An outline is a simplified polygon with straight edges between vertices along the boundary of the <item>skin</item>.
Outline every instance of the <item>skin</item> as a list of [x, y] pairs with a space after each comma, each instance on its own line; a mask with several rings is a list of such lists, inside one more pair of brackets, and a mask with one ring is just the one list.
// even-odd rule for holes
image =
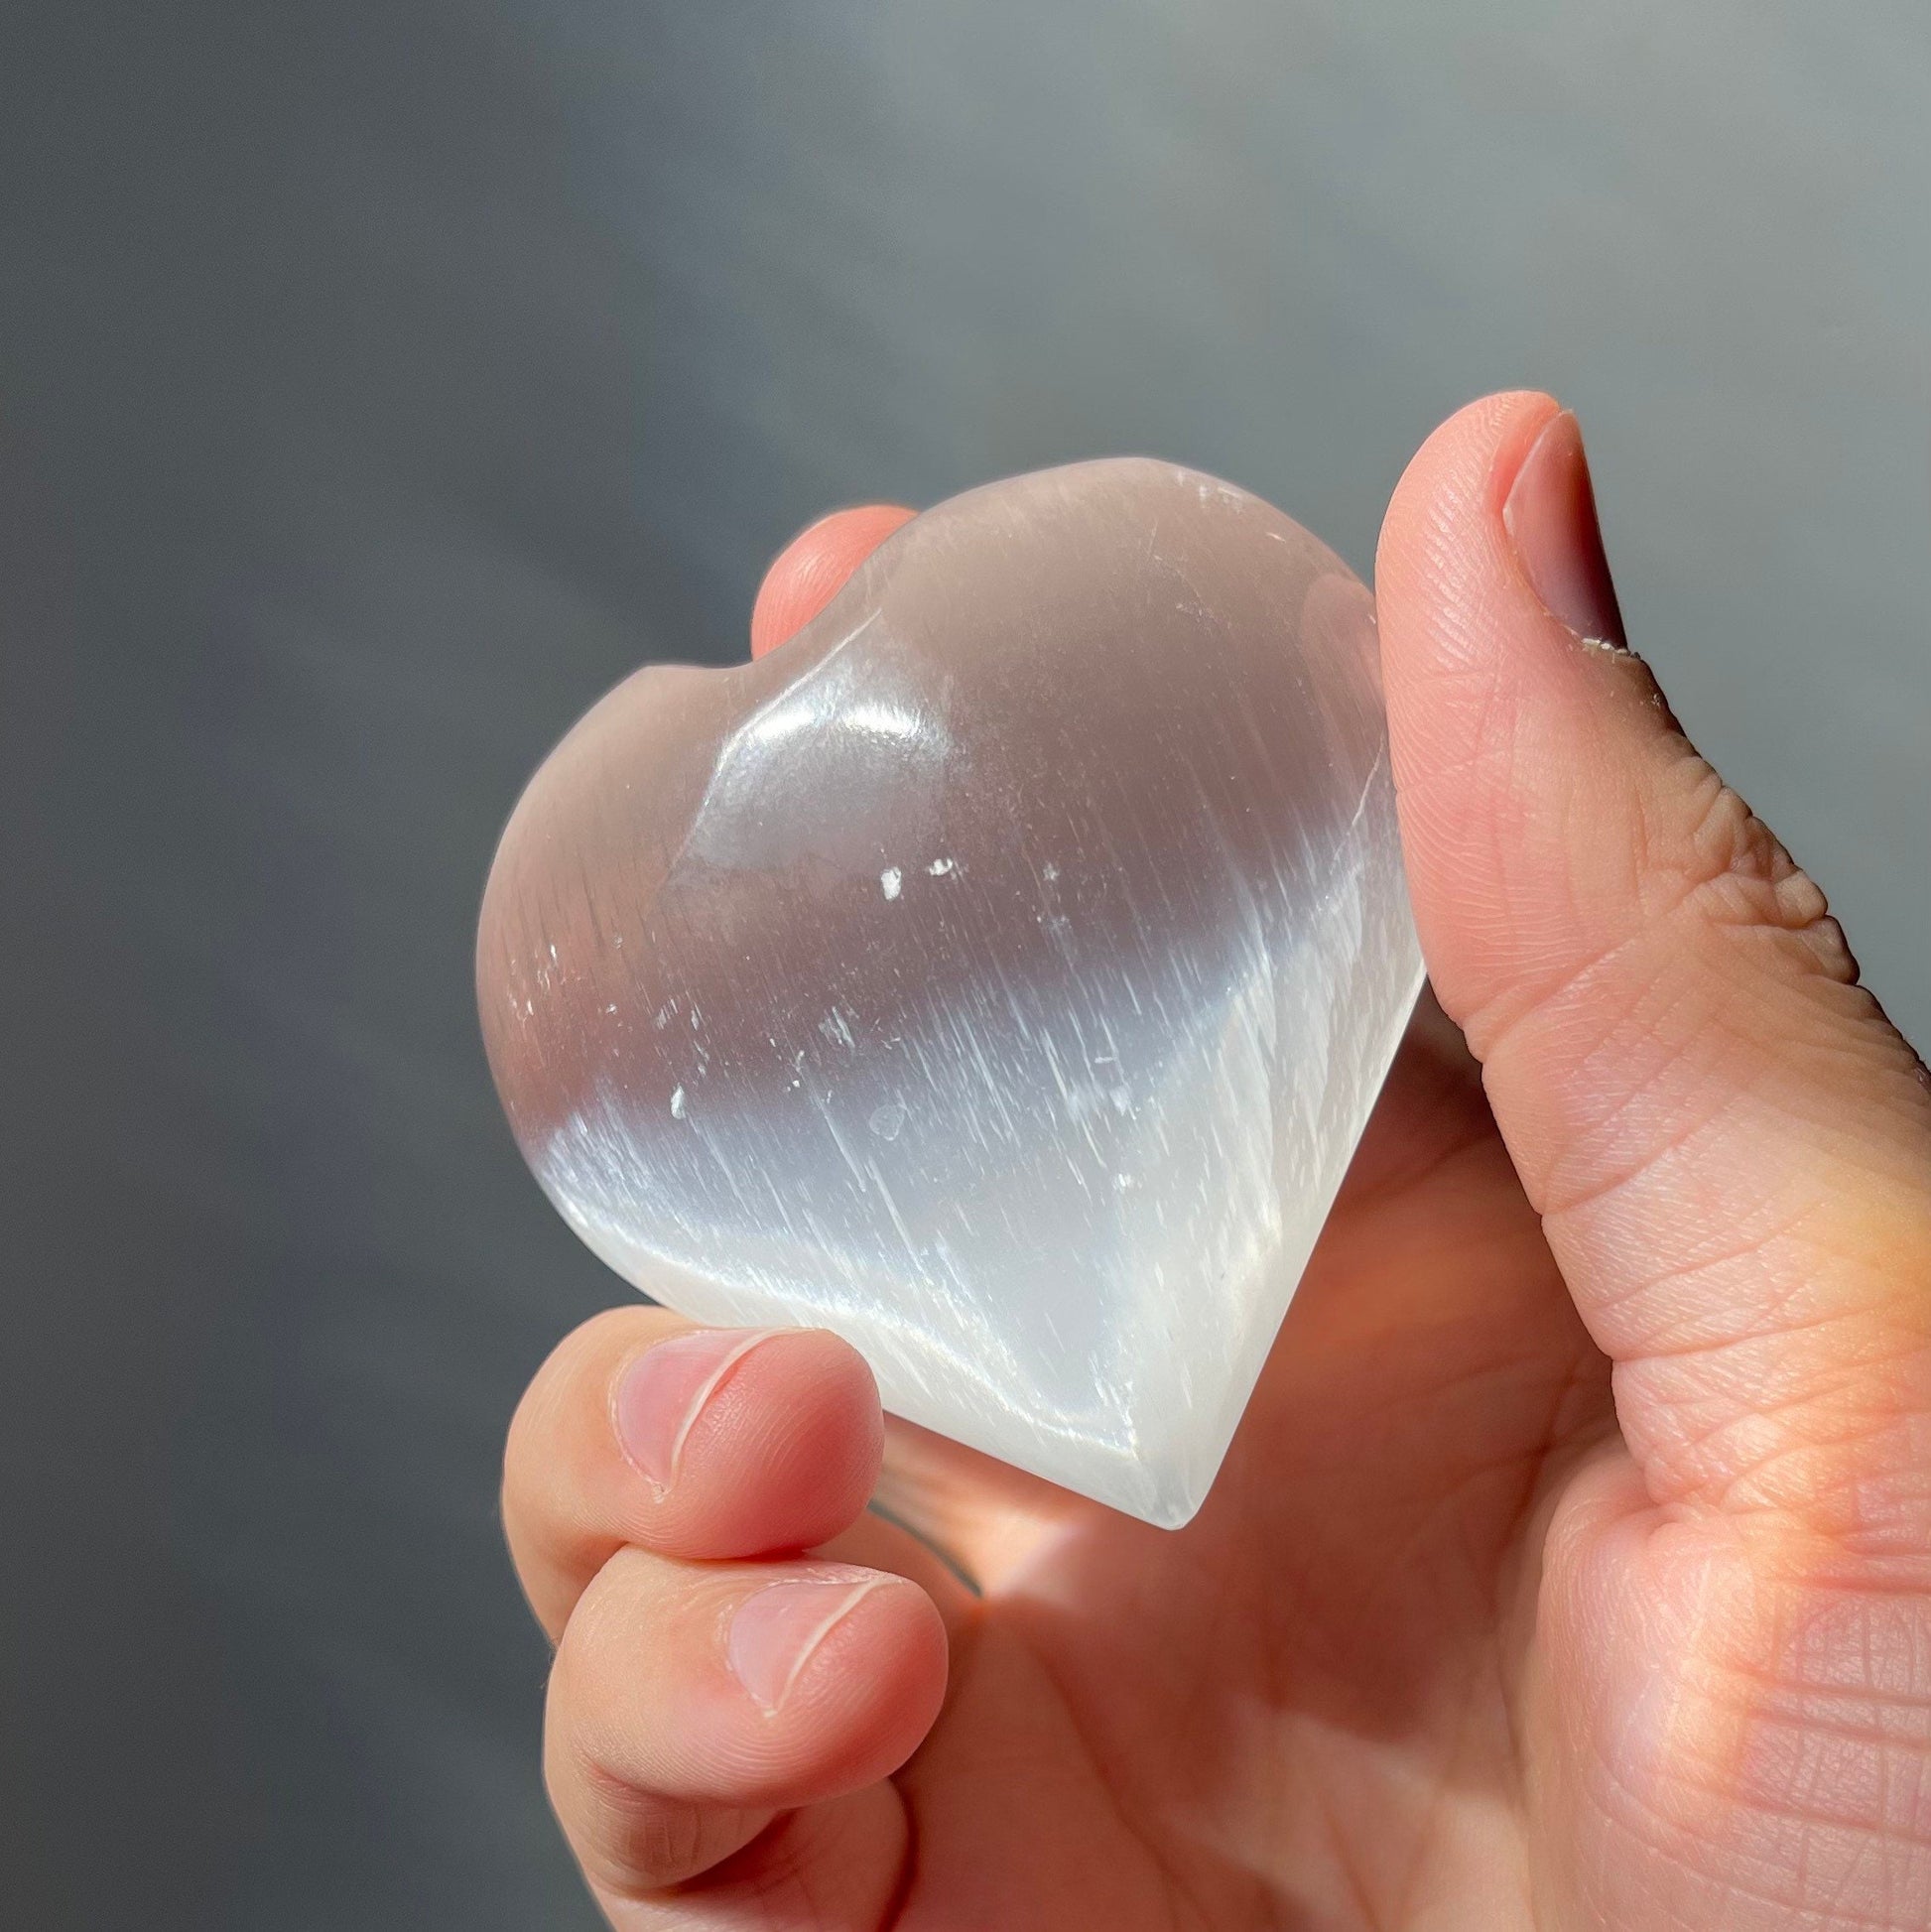
[[[653, 1307], [613, 1309], [569, 1339], [538, 1375], [509, 1439], [504, 1512], [520, 1575], [557, 1651], [545, 1744], [552, 1801], [599, 1903], [623, 1932], [1274, 1928], [1918, 1928], [1931, 1919], [1931, 1086], [1867, 992], [1817, 890], [1688, 744], [1638, 659], [1584, 638], [1595, 547], [1586, 486], [1544, 487], [1503, 515], [1513, 484], [1563, 441], [1551, 398], [1513, 394], [1471, 405], [1429, 439], [1395, 491], [1377, 557], [1379, 619], [1407, 866], [1433, 984], [1218, 1484], [1186, 1531], [1153, 1530], [881, 1417], [864, 1363], [827, 1334], [775, 1333], [738, 1354], [690, 1422], [672, 1481], [651, 1481], [619, 1440], [626, 1371], [685, 1323]], [[768, 1711], [731, 1672], [729, 1613], [775, 1578], [866, 1579]], [[762, 649], [796, 630], [904, 513], [872, 508], [815, 526], [772, 569], [753, 623]]]

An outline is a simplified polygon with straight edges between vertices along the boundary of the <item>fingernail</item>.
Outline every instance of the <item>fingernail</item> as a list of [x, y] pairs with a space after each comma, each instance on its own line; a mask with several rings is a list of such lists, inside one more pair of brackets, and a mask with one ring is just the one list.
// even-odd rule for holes
[[703, 1410], [731, 1369], [773, 1332], [702, 1328], [654, 1346], [630, 1364], [619, 1380], [613, 1400], [614, 1423], [619, 1442], [630, 1461], [656, 1485], [664, 1488], [675, 1479], [685, 1442]]
[[1617, 650], [1626, 649], [1625, 634], [1602, 539], [1581, 432], [1575, 415], [1565, 409], [1545, 426], [1523, 460], [1503, 502], [1502, 517], [1522, 570], [1546, 608], [1587, 643]]
[[875, 1577], [858, 1581], [802, 1579], [770, 1584], [741, 1603], [731, 1616], [725, 1647], [729, 1666], [751, 1697], [767, 1712], [777, 1711], [795, 1681], [834, 1628], [884, 1579]]

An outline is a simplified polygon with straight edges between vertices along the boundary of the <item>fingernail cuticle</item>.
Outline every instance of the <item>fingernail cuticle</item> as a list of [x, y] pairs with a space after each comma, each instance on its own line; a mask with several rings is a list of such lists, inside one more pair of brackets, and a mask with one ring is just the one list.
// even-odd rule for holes
[[739, 1604], [731, 1616], [726, 1641], [727, 1662], [744, 1689], [767, 1714], [776, 1712], [825, 1639], [883, 1579], [874, 1577], [858, 1581], [803, 1579], [781, 1581], [765, 1586]]
[[660, 1491], [676, 1479], [686, 1441], [697, 1421], [726, 1376], [773, 1331], [701, 1329], [655, 1345], [627, 1366], [617, 1384], [612, 1401], [614, 1427], [625, 1455]]

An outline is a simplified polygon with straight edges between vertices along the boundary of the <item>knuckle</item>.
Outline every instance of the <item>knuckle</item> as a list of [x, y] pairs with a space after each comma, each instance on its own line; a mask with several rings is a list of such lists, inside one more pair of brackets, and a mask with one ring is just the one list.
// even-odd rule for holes
[[[1670, 837], [1671, 856], [1653, 869], [1670, 882], [1676, 906], [1719, 925], [1765, 931], [1799, 940], [1824, 975], [1844, 983], [1855, 982], [1858, 969], [1839, 924], [1830, 914], [1825, 894], [1768, 827], [1705, 760], [1692, 753], [1687, 757], [1683, 781], [1690, 793], [1687, 836]], [[1665, 841], [1651, 834], [1652, 857], [1662, 858], [1652, 847]]]
[[647, 1637], [655, 1559], [636, 1547], [627, 1545], [617, 1548], [588, 1579], [570, 1618], [559, 1653], [560, 1664], [568, 1657], [574, 1674], [597, 1673], [607, 1676], [617, 1659], [635, 1663], [642, 1653], [640, 1639]]

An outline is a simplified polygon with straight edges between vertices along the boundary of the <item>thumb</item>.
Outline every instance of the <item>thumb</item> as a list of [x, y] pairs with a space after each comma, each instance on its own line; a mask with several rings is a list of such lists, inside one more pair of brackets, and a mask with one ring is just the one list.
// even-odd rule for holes
[[1500, 1128], [1586, 1323], [1612, 1360], [1621, 1428], [1656, 1502], [1784, 1515], [1825, 1534], [1879, 1549], [1920, 1548], [1931, 1517], [1931, 1110], [1924, 1069], [1867, 991], [1820, 891], [1687, 741], [1645, 666], [1624, 647], [1576, 421], [1545, 396], [1517, 393], [1470, 405], [1431, 437], [1398, 485], [1378, 547], [1377, 595], [1395, 779], [1415, 912], [1437, 993], [1476, 1051]]

